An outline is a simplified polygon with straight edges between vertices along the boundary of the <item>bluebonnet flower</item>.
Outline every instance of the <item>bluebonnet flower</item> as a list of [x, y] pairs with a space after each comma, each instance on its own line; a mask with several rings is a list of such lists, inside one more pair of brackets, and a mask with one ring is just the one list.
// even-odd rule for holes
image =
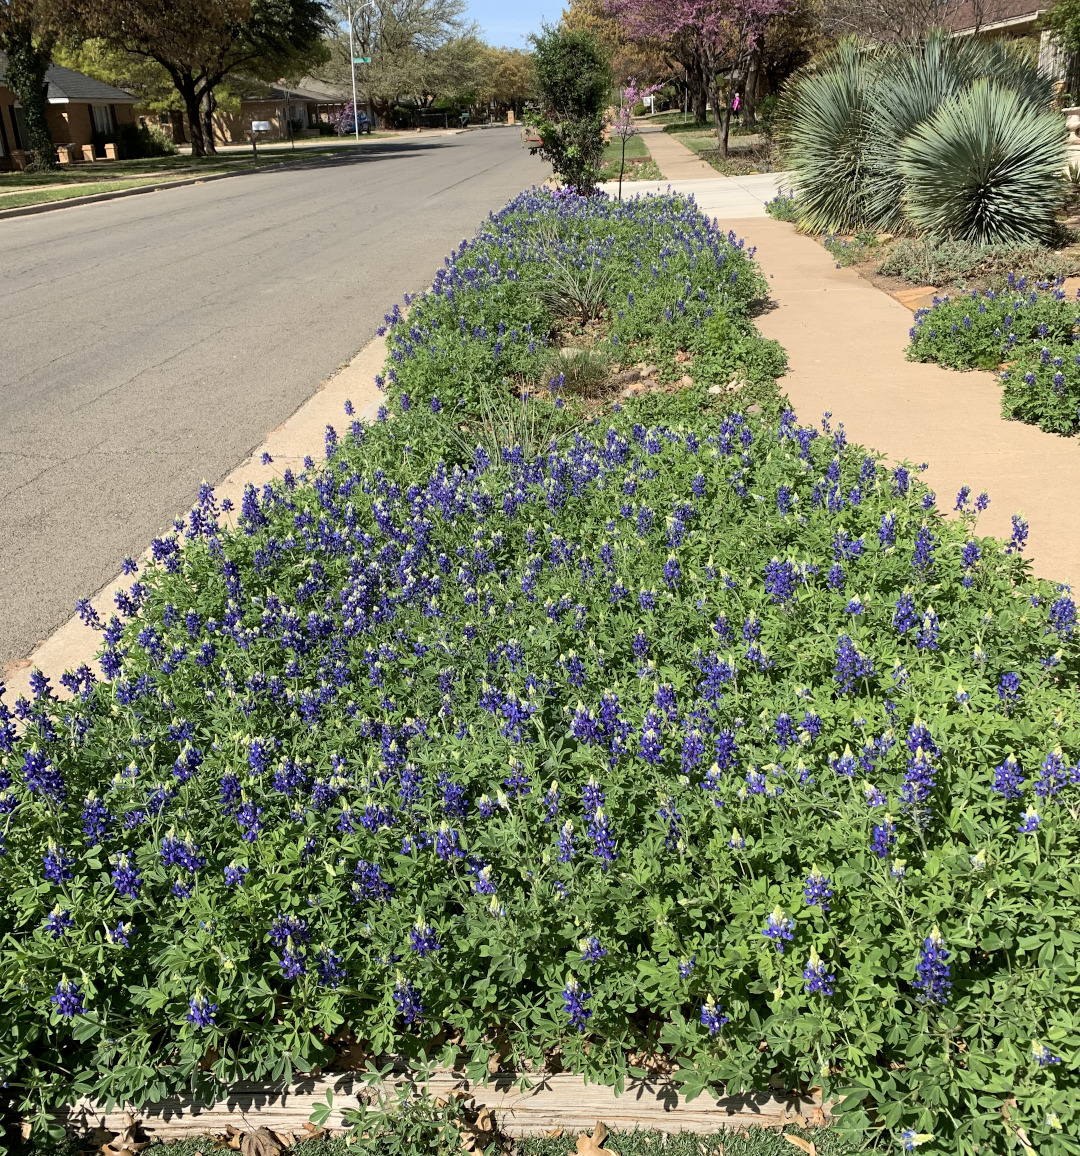
[[930, 1133], [916, 1133], [912, 1127], [901, 1131], [901, 1141], [904, 1150], [910, 1152], [934, 1139], [934, 1135]]
[[867, 806], [872, 808], [885, 805], [887, 801], [887, 796], [877, 787], [868, 782], [863, 782], [864, 795]]
[[1065, 638], [1071, 638], [1075, 628], [1077, 619], [1076, 607], [1072, 598], [1067, 594], [1062, 594], [1051, 605], [1049, 609], [1049, 628]]
[[932, 607], [927, 607], [923, 614], [916, 640], [917, 648], [921, 650], [936, 650], [940, 633], [940, 627], [938, 619]]
[[766, 926], [762, 930], [761, 934], [772, 941], [778, 952], [782, 954], [784, 950], [784, 943], [793, 939], [794, 924], [778, 904], [767, 918]]
[[946, 948], [939, 929], [935, 926], [925, 940], [916, 969], [914, 985], [921, 993], [923, 999], [927, 1002], [943, 1005], [947, 1003], [952, 985], [950, 960], [950, 954]]
[[408, 1027], [423, 1020], [424, 1009], [421, 999], [421, 993], [418, 987], [406, 979], [399, 973], [393, 994], [393, 998], [397, 1011]]
[[919, 575], [924, 577], [928, 575], [933, 565], [936, 540], [926, 523], [922, 523], [916, 535], [912, 564], [913, 570]]
[[720, 1033], [724, 1025], [730, 1022], [730, 1017], [723, 1014], [722, 1007], [710, 994], [701, 1006], [700, 1015], [700, 1021], [710, 1034], [714, 1036]]
[[337, 988], [345, 980], [346, 972], [341, 957], [330, 948], [324, 945], [320, 947], [316, 962], [316, 973], [319, 984], [332, 989]]
[[1001, 676], [997, 689], [998, 697], [1007, 713], [1019, 697], [1020, 685], [1020, 676], [1014, 672], [1009, 672]]
[[137, 898], [142, 884], [142, 880], [139, 872], [125, 852], [111, 859], [114, 866], [111, 876], [114, 887], [120, 896], [131, 898]]
[[1029, 523], [1022, 513], [1018, 513], [1012, 516], [1012, 531], [1009, 543], [1006, 548], [1006, 554], [1017, 554], [1022, 553], [1026, 546], [1029, 534]]
[[47, 843], [47, 848], [43, 858], [45, 879], [58, 885], [71, 878], [75, 860], [65, 849], [50, 838]]
[[74, 927], [74, 921], [69, 910], [57, 904], [46, 918], [44, 925], [46, 930], [51, 934], [52, 938], [57, 939], [67, 934], [70, 929]]
[[1052, 798], [1058, 795], [1062, 788], [1070, 782], [1070, 771], [1066, 764], [1061, 747], [1057, 747], [1045, 757], [1040, 766], [1039, 777], [1035, 785], [1035, 792], [1042, 799]]
[[185, 1017], [188, 1022], [199, 1028], [215, 1027], [215, 1014], [218, 1009], [218, 1005], [209, 1001], [200, 991], [196, 990], [189, 1003], [189, 1009]]
[[659, 816], [662, 822], [666, 822], [668, 827], [665, 837], [665, 849], [670, 850], [678, 849], [682, 838], [681, 825], [681, 815], [676, 808], [675, 800], [670, 795], [659, 809]]
[[1021, 788], [1025, 780], [1018, 762], [1014, 755], [1010, 754], [996, 769], [991, 789], [1001, 794], [1007, 799], [1013, 799], [1020, 798], [1022, 794]]
[[827, 913], [831, 909], [828, 901], [833, 895], [831, 884], [831, 878], [822, 874], [814, 864], [804, 884], [804, 896], [807, 906], [818, 906], [823, 913]]
[[853, 691], [857, 681], [870, 678], [876, 675], [872, 659], [858, 650], [850, 636], [842, 632], [839, 636], [836, 648], [836, 663], [833, 676], [838, 695], [846, 695]]
[[1031, 1050], [1032, 1056], [1036, 1061], [1040, 1067], [1044, 1067], [1058, 1064], [1062, 1062], [1062, 1058], [1054, 1054], [1050, 1048], [1038, 1041], [1033, 1039], [1031, 1046]]
[[803, 970], [804, 988], [808, 995], [817, 994], [830, 997], [834, 994], [835, 973], [828, 973], [825, 963], [819, 956], [815, 948], [811, 947], [810, 955], [807, 963]]
[[604, 957], [609, 953], [602, 946], [599, 938], [595, 936], [591, 936], [586, 940], [582, 940], [579, 944], [579, 949], [581, 956], [582, 962], [595, 963]]
[[435, 854], [445, 862], [457, 857], [462, 857], [466, 853], [460, 846], [458, 832], [443, 821], [440, 825], [436, 834], [435, 843]]
[[1020, 823], [1018, 829], [1020, 833], [1033, 833], [1037, 831], [1041, 822], [1041, 818], [1038, 812], [1033, 806], [1029, 806]]
[[797, 569], [788, 561], [781, 562], [775, 557], [766, 565], [765, 576], [765, 588], [770, 597], [771, 603], [783, 606], [794, 598], [799, 577]]
[[50, 1001], [55, 1005], [57, 1014], [64, 1018], [71, 1018], [86, 1011], [83, 994], [79, 982], [68, 980], [65, 975], [56, 986], [54, 995], [50, 997]]
[[286, 941], [281, 954], [280, 965], [284, 977], [288, 979], [294, 979], [306, 973], [306, 955], [302, 948], [297, 947], [290, 936]]
[[246, 865], [240, 864], [233, 860], [224, 868], [224, 877], [226, 885], [230, 887], [242, 887], [249, 869]]
[[433, 952], [440, 950], [441, 946], [438, 941], [436, 931], [431, 925], [427, 924], [421, 915], [410, 931], [410, 947], [422, 958]]
[[670, 588], [675, 589], [678, 585], [681, 578], [681, 569], [678, 558], [674, 553], [669, 553], [663, 569], [663, 577]]
[[836, 774], [849, 778], [854, 776], [857, 764], [850, 745], [846, 745], [843, 753], [839, 758], [834, 753], [829, 755], [829, 764]]
[[107, 824], [112, 821], [112, 817], [103, 801], [97, 797], [94, 791], [90, 791], [87, 795], [84, 803], [82, 819], [82, 827], [88, 846], [93, 847], [99, 844], [106, 832]]
[[696, 965], [696, 955], [681, 958], [678, 963], [678, 970], [680, 977], [684, 980], [688, 979], [692, 973]]
[[573, 835], [574, 828], [571, 820], [567, 819], [562, 826], [558, 843], [558, 861], [565, 863], [572, 861], [575, 853], [575, 847]]
[[589, 838], [593, 840], [593, 849], [592, 854], [601, 861], [602, 868], [605, 872], [619, 855], [615, 840], [611, 833], [606, 814], [603, 808], [598, 807], [594, 813], [588, 829]]
[[587, 1024], [593, 1013], [586, 1005], [592, 997], [592, 993], [584, 991], [576, 978], [572, 976], [568, 980], [562, 994], [564, 1002], [564, 1011], [568, 1015], [571, 1026], [582, 1032], [586, 1030]]
[[880, 860], [888, 857], [890, 847], [895, 841], [895, 825], [890, 814], [886, 814], [882, 824], [874, 826], [871, 843], [871, 848]]
[[733, 830], [728, 842], [729, 847], [736, 850], [745, 848], [746, 844], [745, 839], [736, 826]]

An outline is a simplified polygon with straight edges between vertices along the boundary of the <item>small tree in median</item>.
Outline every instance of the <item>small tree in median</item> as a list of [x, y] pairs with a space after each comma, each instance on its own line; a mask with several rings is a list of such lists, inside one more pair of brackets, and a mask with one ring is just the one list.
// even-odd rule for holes
[[597, 40], [591, 33], [581, 30], [568, 31], [545, 26], [540, 34], [532, 37], [537, 98], [537, 106], [527, 114], [527, 122], [537, 130], [542, 140], [540, 155], [552, 164], [555, 174], [578, 194], [589, 195], [595, 192], [604, 146], [604, 115], [611, 89], [610, 68]]

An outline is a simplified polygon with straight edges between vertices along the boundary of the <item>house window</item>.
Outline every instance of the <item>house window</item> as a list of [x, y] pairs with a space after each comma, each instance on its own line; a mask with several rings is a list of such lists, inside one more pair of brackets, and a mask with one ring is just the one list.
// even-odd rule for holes
[[90, 105], [91, 118], [94, 135], [105, 135], [114, 132], [116, 127], [112, 107], [108, 105]]

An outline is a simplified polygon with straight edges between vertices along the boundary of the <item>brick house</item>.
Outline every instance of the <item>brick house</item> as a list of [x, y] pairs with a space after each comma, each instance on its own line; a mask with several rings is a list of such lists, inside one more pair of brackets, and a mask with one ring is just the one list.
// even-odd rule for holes
[[[47, 89], [47, 121], [53, 141], [61, 151], [62, 161], [66, 150], [68, 159], [103, 159], [104, 152], [99, 143], [101, 138], [114, 133], [118, 125], [135, 122], [134, 111], [137, 99], [124, 91], [75, 71], [52, 64], [46, 73]], [[26, 132], [20, 103], [4, 83], [7, 61], [0, 52], [0, 169], [23, 168], [26, 161]]]
[[1070, 70], [1070, 63], [1051, 33], [1039, 27], [1054, 0], [1042, 0], [1041, 4], [1032, 0], [963, 0], [950, 14], [947, 22], [954, 35], [963, 36], [974, 35], [982, 38], [1025, 39], [1030, 41], [1033, 49], [1037, 46], [1039, 67], [1042, 72], [1056, 81], [1064, 82]]
[[238, 112], [234, 113], [220, 110], [214, 114], [215, 141], [220, 144], [243, 142], [249, 139], [250, 125], [253, 120], [270, 122], [271, 128], [265, 139], [288, 140], [291, 121], [293, 136], [304, 136], [318, 129], [319, 124], [328, 124], [352, 101], [351, 92], [305, 76], [293, 87], [279, 81], [243, 97]]

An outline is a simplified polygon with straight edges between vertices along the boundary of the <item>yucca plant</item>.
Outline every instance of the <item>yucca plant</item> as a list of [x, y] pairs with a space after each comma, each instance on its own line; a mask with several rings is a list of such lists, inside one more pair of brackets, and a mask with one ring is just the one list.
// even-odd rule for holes
[[845, 40], [817, 63], [804, 70], [782, 100], [780, 115], [780, 142], [789, 163], [796, 173], [800, 224], [814, 231], [855, 231], [866, 222], [867, 177], [864, 154], [867, 113], [866, 83], [871, 57], [853, 40]]
[[1001, 242], [1049, 241], [1053, 233], [1056, 211], [1062, 201], [1066, 144], [1064, 124], [1059, 113], [1030, 105], [1018, 92], [991, 78], [981, 78], [943, 105], [905, 139], [900, 148], [898, 166], [904, 180], [904, 210], [909, 221], [929, 235], [967, 240], [982, 244]]
[[[849, 41], [793, 78], [784, 99], [783, 139], [800, 194], [800, 221], [806, 228], [827, 232], [872, 229], [898, 232], [929, 228], [936, 236], [956, 236], [944, 218], [912, 217], [907, 176], [899, 160], [906, 141], [981, 80], [989, 77], [1000, 90], [1010, 92], [1023, 115], [1011, 139], [1018, 148], [1020, 124], [1032, 130], [1052, 100], [1052, 84], [1039, 74], [1036, 64], [1025, 52], [1007, 44], [951, 37], [939, 30], [914, 43], [871, 48]], [[1060, 196], [1055, 176], [1041, 186], [1041, 196]], [[1031, 242], [1045, 234], [1039, 219], [1023, 238]], [[969, 180], [953, 172], [949, 186]], [[998, 179], [1007, 183], [1011, 169], [1006, 165]], [[1016, 195], [1026, 196], [1030, 185], [1022, 184]], [[1016, 240], [1011, 234], [994, 237], [1004, 241]]]

